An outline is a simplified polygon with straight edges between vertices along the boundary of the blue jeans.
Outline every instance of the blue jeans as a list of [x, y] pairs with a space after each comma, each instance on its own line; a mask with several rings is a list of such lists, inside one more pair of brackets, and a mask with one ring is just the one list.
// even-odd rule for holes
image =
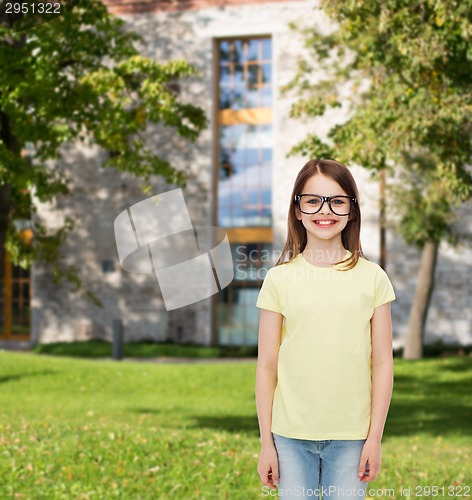
[[353, 499], [364, 500], [367, 484], [358, 479], [358, 470], [361, 453], [366, 439], [354, 440], [309, 440], [289, 438], [272, 433], [278, 457], [279, 469], [278, 494], [282, 497], [290, 497], [337, 500], [346, 499]]

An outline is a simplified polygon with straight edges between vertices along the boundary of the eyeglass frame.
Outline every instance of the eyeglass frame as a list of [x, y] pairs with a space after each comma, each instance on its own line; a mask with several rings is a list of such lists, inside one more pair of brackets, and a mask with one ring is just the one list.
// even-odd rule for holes
[[[301, 213], [309, 215], [313, 215], [320, 212], [325, 202], [327, 202], [330, 209], [335, 215], [340, 216], [345, 216], [349, 215], [352, 211], [352, 207], [357, 201], [356, 197], [352, 197], [343, 195], [327, 196], [329, 197], [313, 194], [298, 194], [294, 196], [294, 201], [298, 203], [298, 207]], [[301, 202], [301, 196], [315, 196], [322, 199], [322, 202], [319, 209], [315, 212], [306, 212], [302, 211], [300, 206]], [[331, 205], [331, 200], [334, 198], [340, 198], [340, 197], [344, 198], [348, 198], [350, 201], [350, 211], [346, 214], [337, 214], [333, 209]]]

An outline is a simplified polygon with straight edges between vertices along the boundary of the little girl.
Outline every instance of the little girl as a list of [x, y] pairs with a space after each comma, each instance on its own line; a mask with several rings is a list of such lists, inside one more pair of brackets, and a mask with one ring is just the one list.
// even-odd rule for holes
[[257, 470], [265, 488], [278, 489], [279, 496], [290, 496], [337, 499], [357, 498], [365, 495], [367, 483], [375, 479], [381, 466], [381, 440], [392, 393], [393, 378], [392, 331], [390, 303], [396, 298], [391, 282], [381, 267], [365, 258], [360, 243], [361, 216], [356, 183], [348, 168], [335, 160], [315, 159], [306, 163], [296, 178], [288, 214], [288, 238], [278, 262], [268, 271], [258, 296], [256, 307], [261, 307], [256, 380], [256, 401], [261, 439], [261, 452]]

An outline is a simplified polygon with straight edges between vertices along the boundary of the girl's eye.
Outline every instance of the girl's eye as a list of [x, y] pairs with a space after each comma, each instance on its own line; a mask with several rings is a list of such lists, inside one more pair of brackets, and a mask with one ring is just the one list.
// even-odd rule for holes
[[306, 201], [308, 202], [307, 203], [314, 205], [315, 204], [319, 204], [320, 200], [319, 202], [319, 199], [310, 199]]
[[342, 205], [346, 203], [346, 200], [342, 198], [337, 198], [330, 201], [335, 205]]

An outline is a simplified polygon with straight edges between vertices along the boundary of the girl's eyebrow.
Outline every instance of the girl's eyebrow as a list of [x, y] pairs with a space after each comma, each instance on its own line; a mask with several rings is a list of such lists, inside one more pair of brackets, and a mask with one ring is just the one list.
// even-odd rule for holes
[[[324, 196], [323, 195], [312, 193], [300, 193], [300, 195], [305, 195], [318, 196], [322, 197]], [[340, 194], [333, 194], [335, 195], [325, 196], [324, 197], [334, 197], [339, 196], [350, 197], [352, 196]]]

